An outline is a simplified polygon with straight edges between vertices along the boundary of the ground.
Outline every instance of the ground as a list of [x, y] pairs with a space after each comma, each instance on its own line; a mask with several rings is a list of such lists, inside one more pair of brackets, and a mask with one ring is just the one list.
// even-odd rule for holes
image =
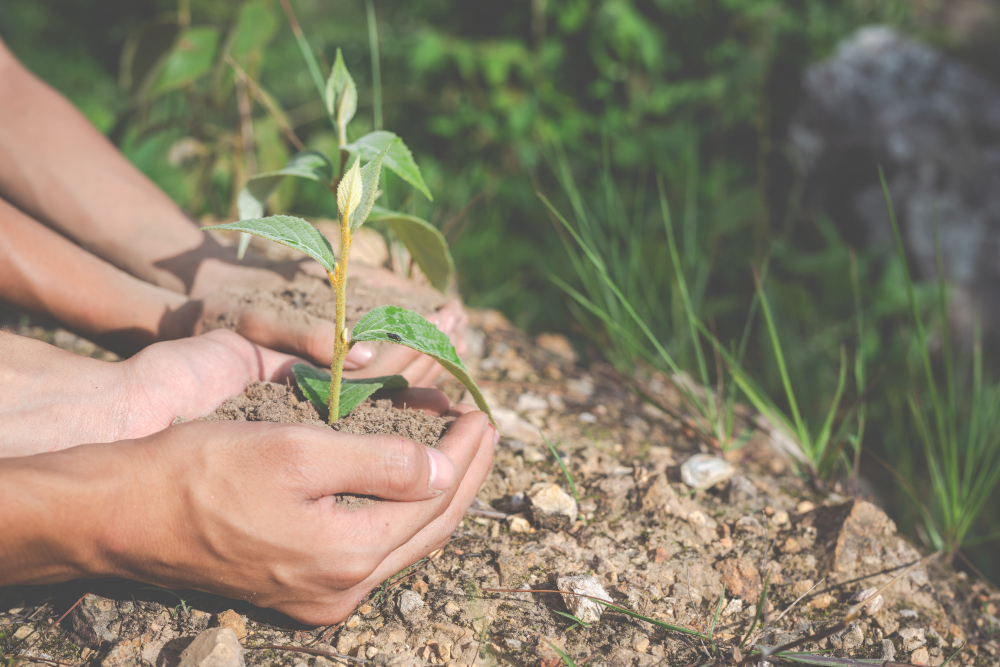
[[[828, 656], [826, 664], [940, 664], [957, 651], [950, 665], [983, 667], [1000, 663], [999, 591], [923, 553], [897, 534], [895, 525], [871, 500], [816, 493], [758, 431], [749, 444], [727, 457], [736, 474], [710, 488], [693, 492], [681, 479], [680, 466], [696, 453], [717, 453], [692, 428], [668, 378], [650, 374], [626, 381], [602, 363], [581, 365], [565, 339], [552, 335], [528, 338], [495, 312], [473, 313], [468, 364], [486, 391], [504, 429], [493, 469], [474, 507], [443, 550], [381, 585], [343, 624], [312, 629], [247, 604], [190, 591], [169, 592], [119, 580], [0, 590], [0, 648], [10, 663], [176, 666], [181, 651], [205, 627], [232, 627], [245, 648], [247, 665], [320, 665], [358, 663], [404, 667], [423, 665], [561, 665], [553, 645], [580, 664], [615, 666], [733, 664], [755, 644], [773, 647], [840, 624], [852, 604], [904, 573], [852, 623], [830, 637], [794, 649]], [[567, 602], [555, 591], [560, 577], [592, 575], [616, 604], [653, 620], [710, 635], [711, 641], [660, 627], [609, 608], [587, 628], [568, 617]], [[85, 354], [101, 356], [103, 351], [65, 332], [13, 322], [13, 328]], [[740, 645], [755, 617], [767, 581], [765, 625]], [[636, 382], [680, 419], [644, 403], [629, 387]], [[543, 433], [564, 461], [578, 497], [543, 439]], [[457, 381], [443, 386], [456, 401], [464, 393]], [[835, 660], [843, 656], [874, 661]]]

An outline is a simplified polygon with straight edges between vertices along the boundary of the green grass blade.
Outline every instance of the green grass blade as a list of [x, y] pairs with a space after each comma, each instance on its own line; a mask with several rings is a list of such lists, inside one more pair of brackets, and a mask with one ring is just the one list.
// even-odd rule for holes
[[818, 468], [823, 463], [832, 430], [832, 426], [841, 401], [846, 382], [846, 375], [847, 365], [845, 348], [841, 346], [841, 361], [837, 388], [822, 428], [814, 443], [815, 456], [814, 465]]
[[549, 646], [560, 656], [564, 663], [568, 667], [577, 667], [575, 662], [566, 654], [550, 641], [548, 641]]
[[760, 598], [759, 598], [755, 615], [753, 620], [745, 635], [738, 645], [741, 649], [752, 634], [761, 617], [763, 608], [766, 602], [767, 591], [771, 575], [770, 569], [768, 569], [763, 585]]
[[551, 442], [541, 431], [539, 431], [550, 451], [559, 465], [571, 489], [574, 499], [579, 501], [579, 497], [576, 485], [567, 467]]

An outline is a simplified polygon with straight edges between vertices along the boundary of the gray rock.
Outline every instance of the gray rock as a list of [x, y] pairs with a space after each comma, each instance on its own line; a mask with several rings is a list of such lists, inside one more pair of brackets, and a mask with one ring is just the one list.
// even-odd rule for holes
[[[557, 578], [557, 588], [564, 592], [562, 596], [565, 605], [574, 616], [587, 623], [596, 623], [600, 618], [606, 606], [588, 598], [579, 596], [586, 595], [596, 597], [611, 602], [611, 598], [594, 576], [570, 576]], [[576, 593], [570, 596], [564, 593]]]
[[558, 485], [553, 483], [539, 482], [532, 485], [527, 494], [528, 504], [533, 523], [537, 526], [554, 530], [562, 530], [571, 525], [576, 519], [579, 513], [576, 500]]
[[900, 35], [886, 27], [864, 27], [843, 42], [833, 57], [808, 69], [803, 82], [804, 104], [790, 130], [790, 140], [803, 170], [808, 176], [806, 207], [825, 209], [853, 244], [863, 239], [877, 243], [891, 242], [891, 229], [878, 179], [877, 166], [883, 165], [907, 248], [921, 276], [936, 277], [933, 220], [938, 217], [946, 277], [957, 288], [950, 313], [956, 325], [971, 332], [975, 304], [982, 303], [985, 328], [1000, 334], [1000, 265], [995, 260], [1000, 244], [1000, 129], [1000, 87], [967, 64]]
[[862, 646], [864, 642], [864, 635], [860, 627], [856, 624], [852, 623], [846, 630], [841, 633], [830, 636], [830, 642], [834, 647], [845, 651], [852, 651]]
[[681, 473], [682, 479], [686, 485], [694, 489], [702, 489], [711, 487], [730, 478], [735, 472], [735, 467], [727, 461], [718, 457], [708, 454], [695, 454], [686, 460], [681, 467]]
[[409, 622], [413, 622], [419, 619], [423, 615], [424, 607], [424, 603], [420, 596], [415, 591], [403, 589], [400, 593], [397, 602], [398, 609], [402, 617]]
[[923, 646], [927, 643], [925, 635], [925, 630], [922, 628], [907, 628], [898, 631], [898, 633], [902, 641], [902, 650], [905, 652], [910, 652]]
[[200, 633], [188, 647], [182, 652], [179, 667], [245, 667], [244, 650], [237, 639], [236, 634], [231, 628], [211, 628]]
[[892, 641], [888, 639], [883, 639], [881, 643], [882, 643], [882, 660], [887, 661], [891, 661], [895, 660], [895, 649], [894, 645]]
[[117, 641], [119, 637], [118, 632], [112, 629], [113, 623], [119, 619], [119, 614], [114, 601], [89, 593], [73, 611], [69, 619], [71, 631], [80, 639], [81, 643], [93, 648], [97, 648]]

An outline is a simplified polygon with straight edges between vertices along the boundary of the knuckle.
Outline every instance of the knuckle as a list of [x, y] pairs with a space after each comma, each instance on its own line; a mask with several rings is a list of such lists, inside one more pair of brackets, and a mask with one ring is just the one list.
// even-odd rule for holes
[[389, 436], [384, 438], [380, 444], [382, 451], [383, 480], [388, 491], [400, 493], [410, 490], [419, 480], [420, 475], [426, 456], [423, 446], [401, 436]]

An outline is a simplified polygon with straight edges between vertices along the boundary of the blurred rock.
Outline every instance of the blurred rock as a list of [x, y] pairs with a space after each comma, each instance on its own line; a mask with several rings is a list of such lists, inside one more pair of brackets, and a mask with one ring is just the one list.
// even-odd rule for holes
[[903, 36], [886, 27], [864, 27], [845, 40], [831, 58], [808, 69], [803, 82], [805, 100], [790, 130], [790, 141], [808, 179], [806, 206], [824, 209], [845, 232], [848, 242], [891, 243], [892, 233], [877, 174], [879, 164], [885, 171], [904, 239], [918, 275], [936, 277], [933, 223], [938, 218], [946, 276], [957, 289], [951, 302], [954, 325], [970, 333], [976, 304], [983, 305], [984, 327], [1000, 334], [1000, 266], [994, 259], [1000, 246], [1000, 129], [1000, 87], [970, 65]]
[[696, 454], [686, 460], [681, 467], [681, 475], [685, 484], [694, 489], [702, 489], [711, 487], [730, 478], [735, 472], [735, 468], [732, 464], [725, 460], [709, 454]]
[[211, 628], [199, 634], [189, 646], [182, 652], [179, 667], [245, 667], [243, 649], [236, 637], [235, 632], [229, 628]]
[[[587, 595], [595, 597], [611, 602], [611, 598], [598, 581], [593, 576], [573, 576], [569, 577], [558, 577], [557, 586], [559, 590], [564, 592], [562, 597], [567, 608], [578, 618], [587, 623], [595, 623], [599, 621], [605, 607], [599, 603], [586, 597], [580, 597], [580, 595]], [[568, 595], [564, 593], [574, 593], [577, 595]]]

